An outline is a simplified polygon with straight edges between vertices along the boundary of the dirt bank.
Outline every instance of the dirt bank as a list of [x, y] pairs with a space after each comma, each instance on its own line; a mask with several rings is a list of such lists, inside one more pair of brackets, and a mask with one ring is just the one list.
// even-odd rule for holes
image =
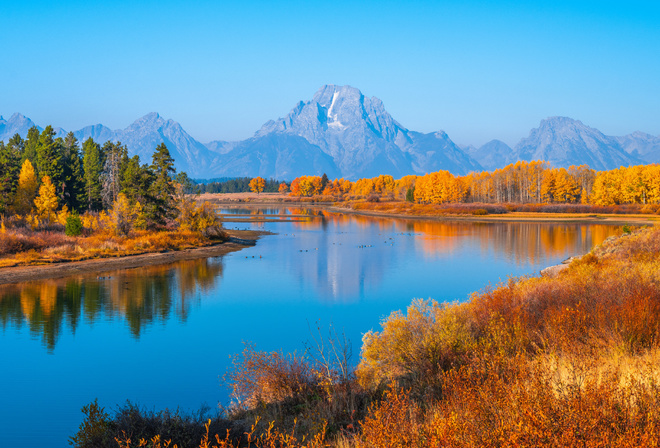
[[254, 245], [257, 239], [266, 232], [245, 231], [241, 232], [232, 231], [230, 241], [213, 245], [177, 251], [172, 251], [106, 258], [92, 259], [80, 261], [55, 263], [46, 265], [0, 268], [0, 285], [27, 281], [66, 277], [80, 274], [93, 273], [98, 273], [112, 270], [134, 268], [153, 265], [165, 264], [181, 260], [221, 256]]

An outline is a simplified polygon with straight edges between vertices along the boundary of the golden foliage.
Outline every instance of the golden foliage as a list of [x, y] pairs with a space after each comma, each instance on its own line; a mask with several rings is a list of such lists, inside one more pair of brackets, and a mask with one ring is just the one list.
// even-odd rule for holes
[[58, 205], [58, 200], [56, 195], [55, 186], [53, 185], [49, 176], [44, 176], [42, 179], [42, 184], [39, 188], [39, 195], [34, 201], [38, 217], [49, 223], [56, 217], [55, 212]]
[[22, 214], [28, 213], [32, 209], [33, 203], [37, 193], [38, 185], [38, 181], [33, 167], [29, 159], [26, 159], [21, 168], [19, 175], [19, 180], [15, 198], [14, 207], [17, 213]]
[[265, 181], [262, 177], [257, 177], [250, 180], [249, 186], [252, 192], [259, 194], [260, 193], [264, 190], [265, 186]]

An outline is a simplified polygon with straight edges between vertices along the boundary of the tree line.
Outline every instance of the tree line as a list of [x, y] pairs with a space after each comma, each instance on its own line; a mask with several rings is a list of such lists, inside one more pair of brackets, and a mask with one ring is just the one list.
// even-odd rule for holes
[[69, 212], [81, 213], [85, 211], [95, 212], [111, 209], [118, 200], [126, 202], [128, 207], [139, 212], [145, 227], [160, 226], [176, 216], [175, 190], [175, 180], [182, 184], [190, 184], [185, 172], [177, 175], [168, 149], [163, 142], [156, 147], [150, 164], [143, 163], [137, 155], [129, 157], [127, 148], [119, 142], [107, 141], [102, 145], [89, 138], [81, 144], [71, 131], [64, 138], [56, 137], [52, 126], [48, 126], [40, 133], [37, 127], [32, 127], [24, 140], [18, 133], [6, 143], [0, 141], [0, 215], [26, 215], [32, 213], [34, 206], [41, 212], [53, 213], [57, 207]]
[[[252, 178], [248, 177], [241, 177], [237, 178], [228, 178], [216, 180], [213, 179], [207, 182], [194, 182], [194, 190], [200, 193], [235, 193], [248, 192], [252, 191], [250, 184]], [[261, 192], [277, 192], [281, 182], [274, 179], [264, 180], [264, 186]]]
[[491, 172], [475, 172], [462, 176], [456, 176], [447, 171], [438, 171], [421, 176], [411, 175], [396, 179], [389, 175], [359, 179], [353, 182], [343, 179], [328, 180], [326, 176], [300, 176], [291, 182], [289, 195], [303, 197], [323, 195], [336, 198], [376, 196], [425, 204], [460, 203], [529, 203], [533, 204], [550, 203], [578, 203], [598, 205], [639, 204], [660, 204], [660, 165], [655, 164], [624, 167], [613, 170], [597, 172], [586, 165], [574, 166], [567, 168], [554, 168], [544, 161], [520, 161]]

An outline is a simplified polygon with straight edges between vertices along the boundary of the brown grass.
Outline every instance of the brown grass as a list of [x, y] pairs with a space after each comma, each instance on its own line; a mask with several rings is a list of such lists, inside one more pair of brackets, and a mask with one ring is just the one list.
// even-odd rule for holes
[[[109, 232], [97, 231], [88, 236], [68, 237], [62, 232], [50, 232], [21, 230], [8, 230], [4, 233], [0, 233], [0, 267], [38, 265], [100, 258], [117, 257], [140, 254], [185, 249], [210, 245], [222, 240], [208, 238], [197, 232], [179, 230], [161, 231], [133, 231], [127, 236], [118, 236]], [[229, 238], [225, 232], [223, 239]]]

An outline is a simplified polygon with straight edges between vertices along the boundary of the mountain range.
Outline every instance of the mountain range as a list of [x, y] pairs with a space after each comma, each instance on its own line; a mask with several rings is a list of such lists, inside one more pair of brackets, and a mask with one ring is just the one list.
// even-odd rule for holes
[[[557, 167], [585, 164], [598, 171], [636, 164], [660, 162], [660, 137], [638, 132], [620, 137], [607, 136], [577, 120], [565, 117], [552, 117], [544, 120], [513, 148], [498, 140], [493, 140], [480, 147], [456, 145], [444, 131], [422, 133], [406, 129], [388, 113], [380, 99], [366, 97], [355, 87], [327, 85], [319, 89], [309, 102], [300, 101], [285, 117], [268, 121], [250, 138], [239, 142], [215, 141], [203, 144], [193, 138], [175, 121], [150, 113], [138, 119], [125, 129], [113, 130], [101, 124], [85, 127], [73, 133], [81, 142], [90, 137], [101, 144], [109, 140], [126, 144], [131, 155], [137, 154], [143, 162], [150, 162], [154, 148], [163, 141], [169, 148], [177, 169], [197, 178], [254, 176], [290, 180], [300, 175], [319, 175], [325, 172], [330, 178], [341, 177], [353, 180], [388, 173], [395, 177], [444, 170], [460, 175], [473, 171], [497, 169], [519, 160], [545, 160]], [[6, 141], [17, 133], [25, 137], [29, 128], [36, 125], [31, 119], [17, 113], [7, 120], [0, 116], [0, 140]], [[56, 127], [56, 136], [64, 136], [68, 132]]]

